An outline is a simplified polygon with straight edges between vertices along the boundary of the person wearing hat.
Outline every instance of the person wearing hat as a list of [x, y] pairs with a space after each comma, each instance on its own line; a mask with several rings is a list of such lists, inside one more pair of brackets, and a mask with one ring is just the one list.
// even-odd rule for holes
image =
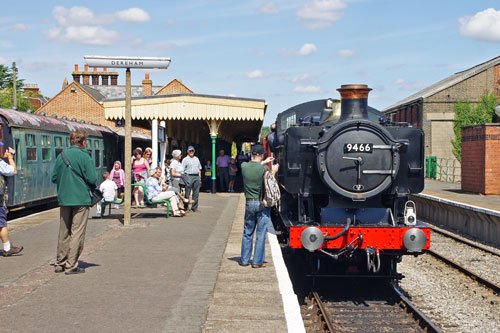
[[150, 169], [148, 173], [149, 177], [146, 181], [146, 188], [148, 199], [154, 203], [165, 200], [169, 200], [173, 212], [173, 216], [178, 217], [184, 216], [185, 214], [184, 210], [179, 210], [177, 197], [174, 191], [170, 191], [162, 187], [160, 183], [160, 179], [162, 174], [162, 169], [158, 167], [156, 168]]
[[182, 166], [186, 175], [190, 178], [187, 185], [186, 183], [186, 189], [185, 198], [188, 200], [192, 191], [192, 200], [194, 201], [191, 207], [191, 211], [195, 212], [199, 212], [198, 207], [198, 200], [201, 183], [201, 172], [202, 168], [201, 164], [199, 160], [195, 155], [195, 150], [193, 146], [189, 146], [187, 150], [189, 154], [182, 161]]
[[[3, 246], [2, 253], [5, 257], [17, 254], [23, 250], [23, 246], [18, 247], [12, 246], [9, 240], [8, 234], [7, 221], [7, 208], [6, 206], [8, 198], [7, 180], [6, 177], [10, 177], [17, 174], [17, 170], [15, 162], [13, 158], [15, 153], [15, 150], [9, 147], [8, 147], [4, 153], [3, 158], [8, 160], [8, 165], [4, 160], [0, 159], [0, 221], [0, 238], [2, 241]], [[0, 142], [0, 146], [4, 146], [3, 142]]]
[[[251, 150], [251, 161], [242, 163], [241, 167], [244, 185], [244, 191], [246, 200], [244, 220], [244, 229], [242, 238], [241, 253], [239, 264], [242, 266], [248, 266], [252, 255], [253, 239], [254, 234], [256, 234], [255, 246], [253, 258], [251, 263], [253, 268], [261, 268], [266, 267], [265, 261], [265, 246], [268, 224], [270, 220], [270, 208], [262, 206], [260, 200], [265, 166], [268, 170], [267, 164], [275, 160], [272, 156], [264, 160], [265, 151], [262, 145], [256, 143]], [[279, 170], [279, 164], [273, 164], [271, 171], [273, 175]]]

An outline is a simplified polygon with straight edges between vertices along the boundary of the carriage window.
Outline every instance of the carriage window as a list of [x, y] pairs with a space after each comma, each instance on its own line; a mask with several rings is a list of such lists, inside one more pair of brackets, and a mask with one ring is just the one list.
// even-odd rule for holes
[[18, 169], [22, 169], [23, 166], [22, 163], [23, 160], [20, 154], [23, 153], [19, 150], [20, 146], [20, 141], [19, 139], [15, 139], [15, 148], [16, 152], [15, 157], [15, 161]]
[[281, 119], [281, 128], [283, 131], [296, 124], [296, 115], [297, 114], [293, 113], [289, 115]]
[[66, 147], [69, 148], [71, 146], [70, 143], [69, 137], [67, 137], [66, 140]]
[[51, 159], [51, 158], [50, 137], [48, 136], [42, 135], [41, 139], [42, 143], [42, 160], [45, 161], [50, 161]]
[[87, 139], [87, 144], [86, 148], [88, 149], [92, 149], [92, 141], [89, 139]]
[[100, 142], [98, 141], [94, 141], [94, 147], [95, 149], [99, 149], [100, 147]]
[[26, 147], [26, 153], [27, 161], [37, 161], [37, 157], [36, 138], [34, 134], [27, 134], [25, 135]]
[[62, 147], [63, 140], [62, 142], [62, 137], [56, 137], [58, 136], [54, 137], [54, 142], [56, 157], [63, 151], [63, 145]]
[[95, 166], [96, 168], [100, 167], [100, 152], [99, 150], [95, 150], [94, 153], [95, 162]]

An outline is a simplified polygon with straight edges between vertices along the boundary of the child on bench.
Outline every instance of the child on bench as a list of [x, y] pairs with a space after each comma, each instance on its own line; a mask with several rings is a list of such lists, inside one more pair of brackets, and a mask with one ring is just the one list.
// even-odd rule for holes
[[[115, 182], [111, 179], [110, 174], [109, 172], [103, 172], [102, 176], [104, 180], [101, 184], [99, 188], [102, 192], [103, 196], [102, 202], [111, 202], [116, 201], [117, 197], [117, 186]], [[101, 217], [101, 203], [96, 204], [96, 217]]]

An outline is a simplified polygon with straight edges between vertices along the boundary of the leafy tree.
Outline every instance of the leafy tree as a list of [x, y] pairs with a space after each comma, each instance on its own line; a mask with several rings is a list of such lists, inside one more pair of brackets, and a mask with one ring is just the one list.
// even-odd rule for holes
[[270, 127], [268, 126], [263, 126], [261, 129], [261, 137], [266, 137], [270, 132]]
[[238, 153], [237, 145], [236, 142], [232, 142], [231, 151], [231, 157], [237, 157]]
[[[13, 89], [9, 88], [0, 90], [0, 107], [10, 109], [13, 107]], [[18, 89], [17, 94], [17, 106], [19, 111], [26, 111], [29, 109], [36, 110], [37, 107], [31, 104], [26, 95], [28, 94], [21, 93]], [[31, 92], [30, 96], [31, 97], [36, 97], [31, 95], [33, 95]]]
[[[13, 88], [13, 81], [14, 77], [12, 69], [4, 65], [0, 65], [0, 90], [2, 90], [8, 88]], [[17, 90], [21, 90], [24, 84], [24, 82], [23, 84], [24, 79], [17, 79], [16, 77], [16, 86]]]
[[465, 126], [483, 124], [492, 122], [495, 112], [495, 108], [498, 104], [498, 96], [493, 92], [489, 92], [482, 96], [481, 95], [481, 100], [476, 106], [472, 106], [470, 102], [462, 101], [455, 103], [454, 107], [455, 117], [453, 127], [455, 138], [451, 140], [453, 153], [457, 159], [461, 162], [461, 153], [462, 143], [461, 128]]

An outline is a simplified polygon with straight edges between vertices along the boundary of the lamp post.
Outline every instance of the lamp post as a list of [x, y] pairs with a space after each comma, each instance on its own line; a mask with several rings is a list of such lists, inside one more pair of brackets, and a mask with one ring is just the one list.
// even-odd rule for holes
[[171, 58], [143, 57], [126, 57], [120, 56], [116, 57], [106, 56], [84, 56], [85, 63], [92, 67], [121, 68], [126, 68], [126, 85], [125, 112], [124, 116], [125, 124], [124, 151], [125, 176], [124, 215], [124, 225], [129, 227], [131, 218], [131, 197], [132, 189], [130, 185], [132, 184], [131, 179], [132, 167], [131, 163], [127, 163], [127, 159], [132, 155], [131, 128], [131, 75], [130, 68], [149, 69], [166, 69], [170, 66]]

